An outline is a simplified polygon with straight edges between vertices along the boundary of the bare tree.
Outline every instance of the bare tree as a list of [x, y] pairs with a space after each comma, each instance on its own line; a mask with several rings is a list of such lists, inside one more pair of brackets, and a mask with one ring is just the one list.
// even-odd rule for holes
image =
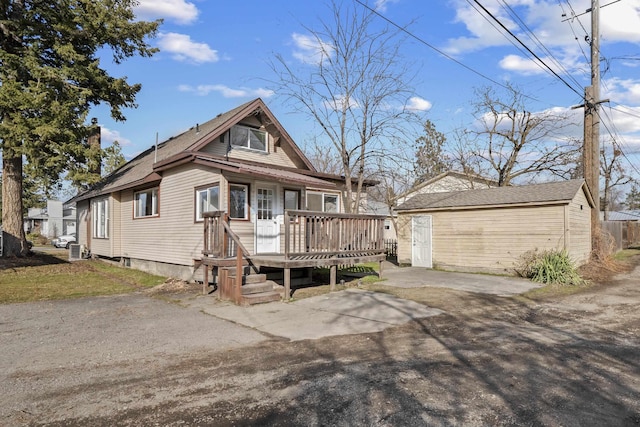
[[391, 138], [403, 135], [409, 125], [417, 120], [415, 112], [406, 107], [411, 95], [409, 68], [402, 62], [399, 50], [402, 40], [398, 38], [398, 33], [385, 28], [375, 28], [374, 14], [352, 2], [342, 4], [331, 2], [332, 20], [328, 22], [320, 22], [318, 30], [304, 27], [309, 34], [306, 44], [315, 54], [299, 63], [299, 68], [280, 55], [275, 55], [272, 67], [277, 76], [275, 91], [281, 95], [296, 109], [309, 116], [319, 124], [328, 143], [325, 156], [334, 155], [340, 160], [341, 173], [344, 177], [346, 194], [343, 200], [346, 212], [356, 212], [360, 204], [361, 194], [368, 166], [376, 156], [390, 155], [386, 145]]
[[613, 202], [613, 197], [616, 187], [625, 185], [632, 182], [632, 178], [627, 174], [622, 165], [621, 160], [623, 153], [616, 145], [614, 140], [610, 150], [606, 149], [602, 149], [600, 153], [600, 169], [601, 175], [604, 181], [602, 200], [600, 204], [604, 213], [604, 221], [608, 220], [609, 215]]
[[480, 175], [489, 172], [496, 177], [499, 186], [508, 186], [514, 179], [526, 176], [533, 178], [542, 173], [551, 174], [568, 178], [575, 163], [578, 147], [570, 141], [561, 139], [558, 132], [571, 125], [567, 115], [558, 113], [553, 110], [535, 113], [527, 110], [525, 104], [525, 96], [514, 87], [508, 85], [506, 94], [502, 96], [489, 87], [475, 90], [476, 99], [473, 103], [475, 108], [474, 115], [477, 125], [476, 129], [469, 129], [461, 133], [455, 162], [464, 170], [471, 170]]

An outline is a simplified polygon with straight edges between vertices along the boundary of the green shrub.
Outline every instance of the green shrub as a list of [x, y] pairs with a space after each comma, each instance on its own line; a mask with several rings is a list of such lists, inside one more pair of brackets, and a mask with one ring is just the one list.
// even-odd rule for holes
[[549, 250], [539, 251], [536, 249], [527, 252], [522, 255], [515, 270], [520, 275], [538, 283], [568, 285], [582, 285], [585, 281], [579, 275], [575, 266], [566, 250]]

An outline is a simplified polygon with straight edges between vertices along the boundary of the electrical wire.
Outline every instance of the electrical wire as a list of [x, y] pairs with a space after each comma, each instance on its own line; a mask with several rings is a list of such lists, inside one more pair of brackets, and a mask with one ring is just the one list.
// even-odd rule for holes
[[[513, 89], [504, 84], [499, 82], [476, 70], [449, 55], [443, 51], [432, 45], [425, 40], [416, 35], [405, 28], [394, 22], [366, 4], [361, 0], [354, 0], [359, 4], [388, 23], [412, 38], [430, 48], [446, 58], [473, 73], [495, 84], [496, 85], [508, 90], [513, 90]], [[525, 97], [533, 100], [537, 102], [541, 101], [525, 94], [521, 94]]]
[[527, 46], [501, 22], [489, 11], [477, 0], [472, 0], [477, 4], [483, 9], [483, 11], [487, 14], [495, 21], [528, 51], [537, 60], [550, 72], [563, 83], [571, 90], [577, 94], [582, 98], [584, 97], [579, 91], [574, 88], [563, 78], [559, 75], [550, 67], [534, 52]]
[[564, 66], [544, 44], [520, 17], [514, 9], [504, 0], [498, 0], [502, 5], [501, 7], [506, 11], [535, 45], [546, 54], [546, 57], [555, 65], [558, 70], [560, 70], [571, 80], [578, 86], [582, 86], [580, 82], [576, 80]]

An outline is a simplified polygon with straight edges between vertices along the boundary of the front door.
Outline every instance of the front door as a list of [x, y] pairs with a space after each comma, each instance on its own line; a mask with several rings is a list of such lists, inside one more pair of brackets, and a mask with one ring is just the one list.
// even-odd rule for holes
[[417, 267], [423, 267], [432, 268], [432, 241], [431, 237], [432, 225], [432, 217], [427, 215], [423, 216], [412, 216], [412, 266]]
[[275, 213], [276, 205], [276, 192], [274, 188], [270, 187], [257, 187], [257, 209], [256, 232], [256, 253], [279, 253], [279, 227]]

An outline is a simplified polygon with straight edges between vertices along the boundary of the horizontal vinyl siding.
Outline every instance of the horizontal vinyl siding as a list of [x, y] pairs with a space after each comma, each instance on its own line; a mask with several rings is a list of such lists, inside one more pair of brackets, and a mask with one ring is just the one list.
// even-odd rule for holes
[[203, 247], [203, 222], [195, 222], [195, 187], [220, 182], [221, 194], [227, 187], [217, 170], [189, 165], [184, 165], [165, 172], [159, 188], [159, 217], [133, 218], [133, 191], [122, 192], [122, 213], [121, 217], [122, 231], [122, 256], [126, 257], [191, 266], [194, 258], [200, 258]]
[[[88, 229], [91, 236], [91, 241], [90, 248], [92, 254], [107, 257], [113, 257], [112, 242], [112, 238], [114, 230], [113, 224], [114, 208], [113, 198], [109, 196], [108, 199], [108, 211], [109, 219], [108, 232], [109, 238], [97, 238], [93, 237], [93, 217], [95, 213], [91, 213], [90, 223]], [[92, 203], [95, 200], [101, 200], [101, 198], [96, 199], [92, 199]]]
[[[228, 154], [229, 160], [236, 159], [245, 160], [263, 163], [270, 165], [289, 167], [296, 167], [295, 163], [289, 157], [280, 147], [276, 147], [273, 142], [273, 138], [269, 135], [268, 142], [268, 152], [262, 152], [234, 147], [232, 147]], [[200, 152], [220, 156], [227, 156], [227, 143], [216, 139], [203, 148]]]
[[[513, 267], [522, 253], [536, 248], [541, 249], [562, 248], [564, 244], [564, 205], [558, 206], [532, 207], [474, 210], [425, 212], [425, 215], [432, 215], [433, 220], [432, 231], [433, 262], [436, 266], [466, 269], [507, 270]], [[401, 228], [399, 234], [399, 261], [405, 263], [411, 261], [411, 215], [401, 214], [399, 220]]]
[[121, 257], [121, 235], [122, 237], [121, 220], [122, 215], [121, 212], [121, 204], [120, 199], [121, 195], [119, 192], [114, 194], [110, 201], [114, 205], [111, 209], [112, 214], [110, 222], [110, 236], [112, 247], [112, 257]]
[[589, 260], [591, 252], [591, 208], [583, 191], [581, 189], [569, 205], [569, 216], [570, 238], [569, 252], [571, 259], [579, 265], [586, 263]]
[[84, 200], [76, 203], [76, 209], [77, 221], [76, 225], [77, 241], [79, 244], [88, 245], [89, 239], [88, 230], [89, 200]]

